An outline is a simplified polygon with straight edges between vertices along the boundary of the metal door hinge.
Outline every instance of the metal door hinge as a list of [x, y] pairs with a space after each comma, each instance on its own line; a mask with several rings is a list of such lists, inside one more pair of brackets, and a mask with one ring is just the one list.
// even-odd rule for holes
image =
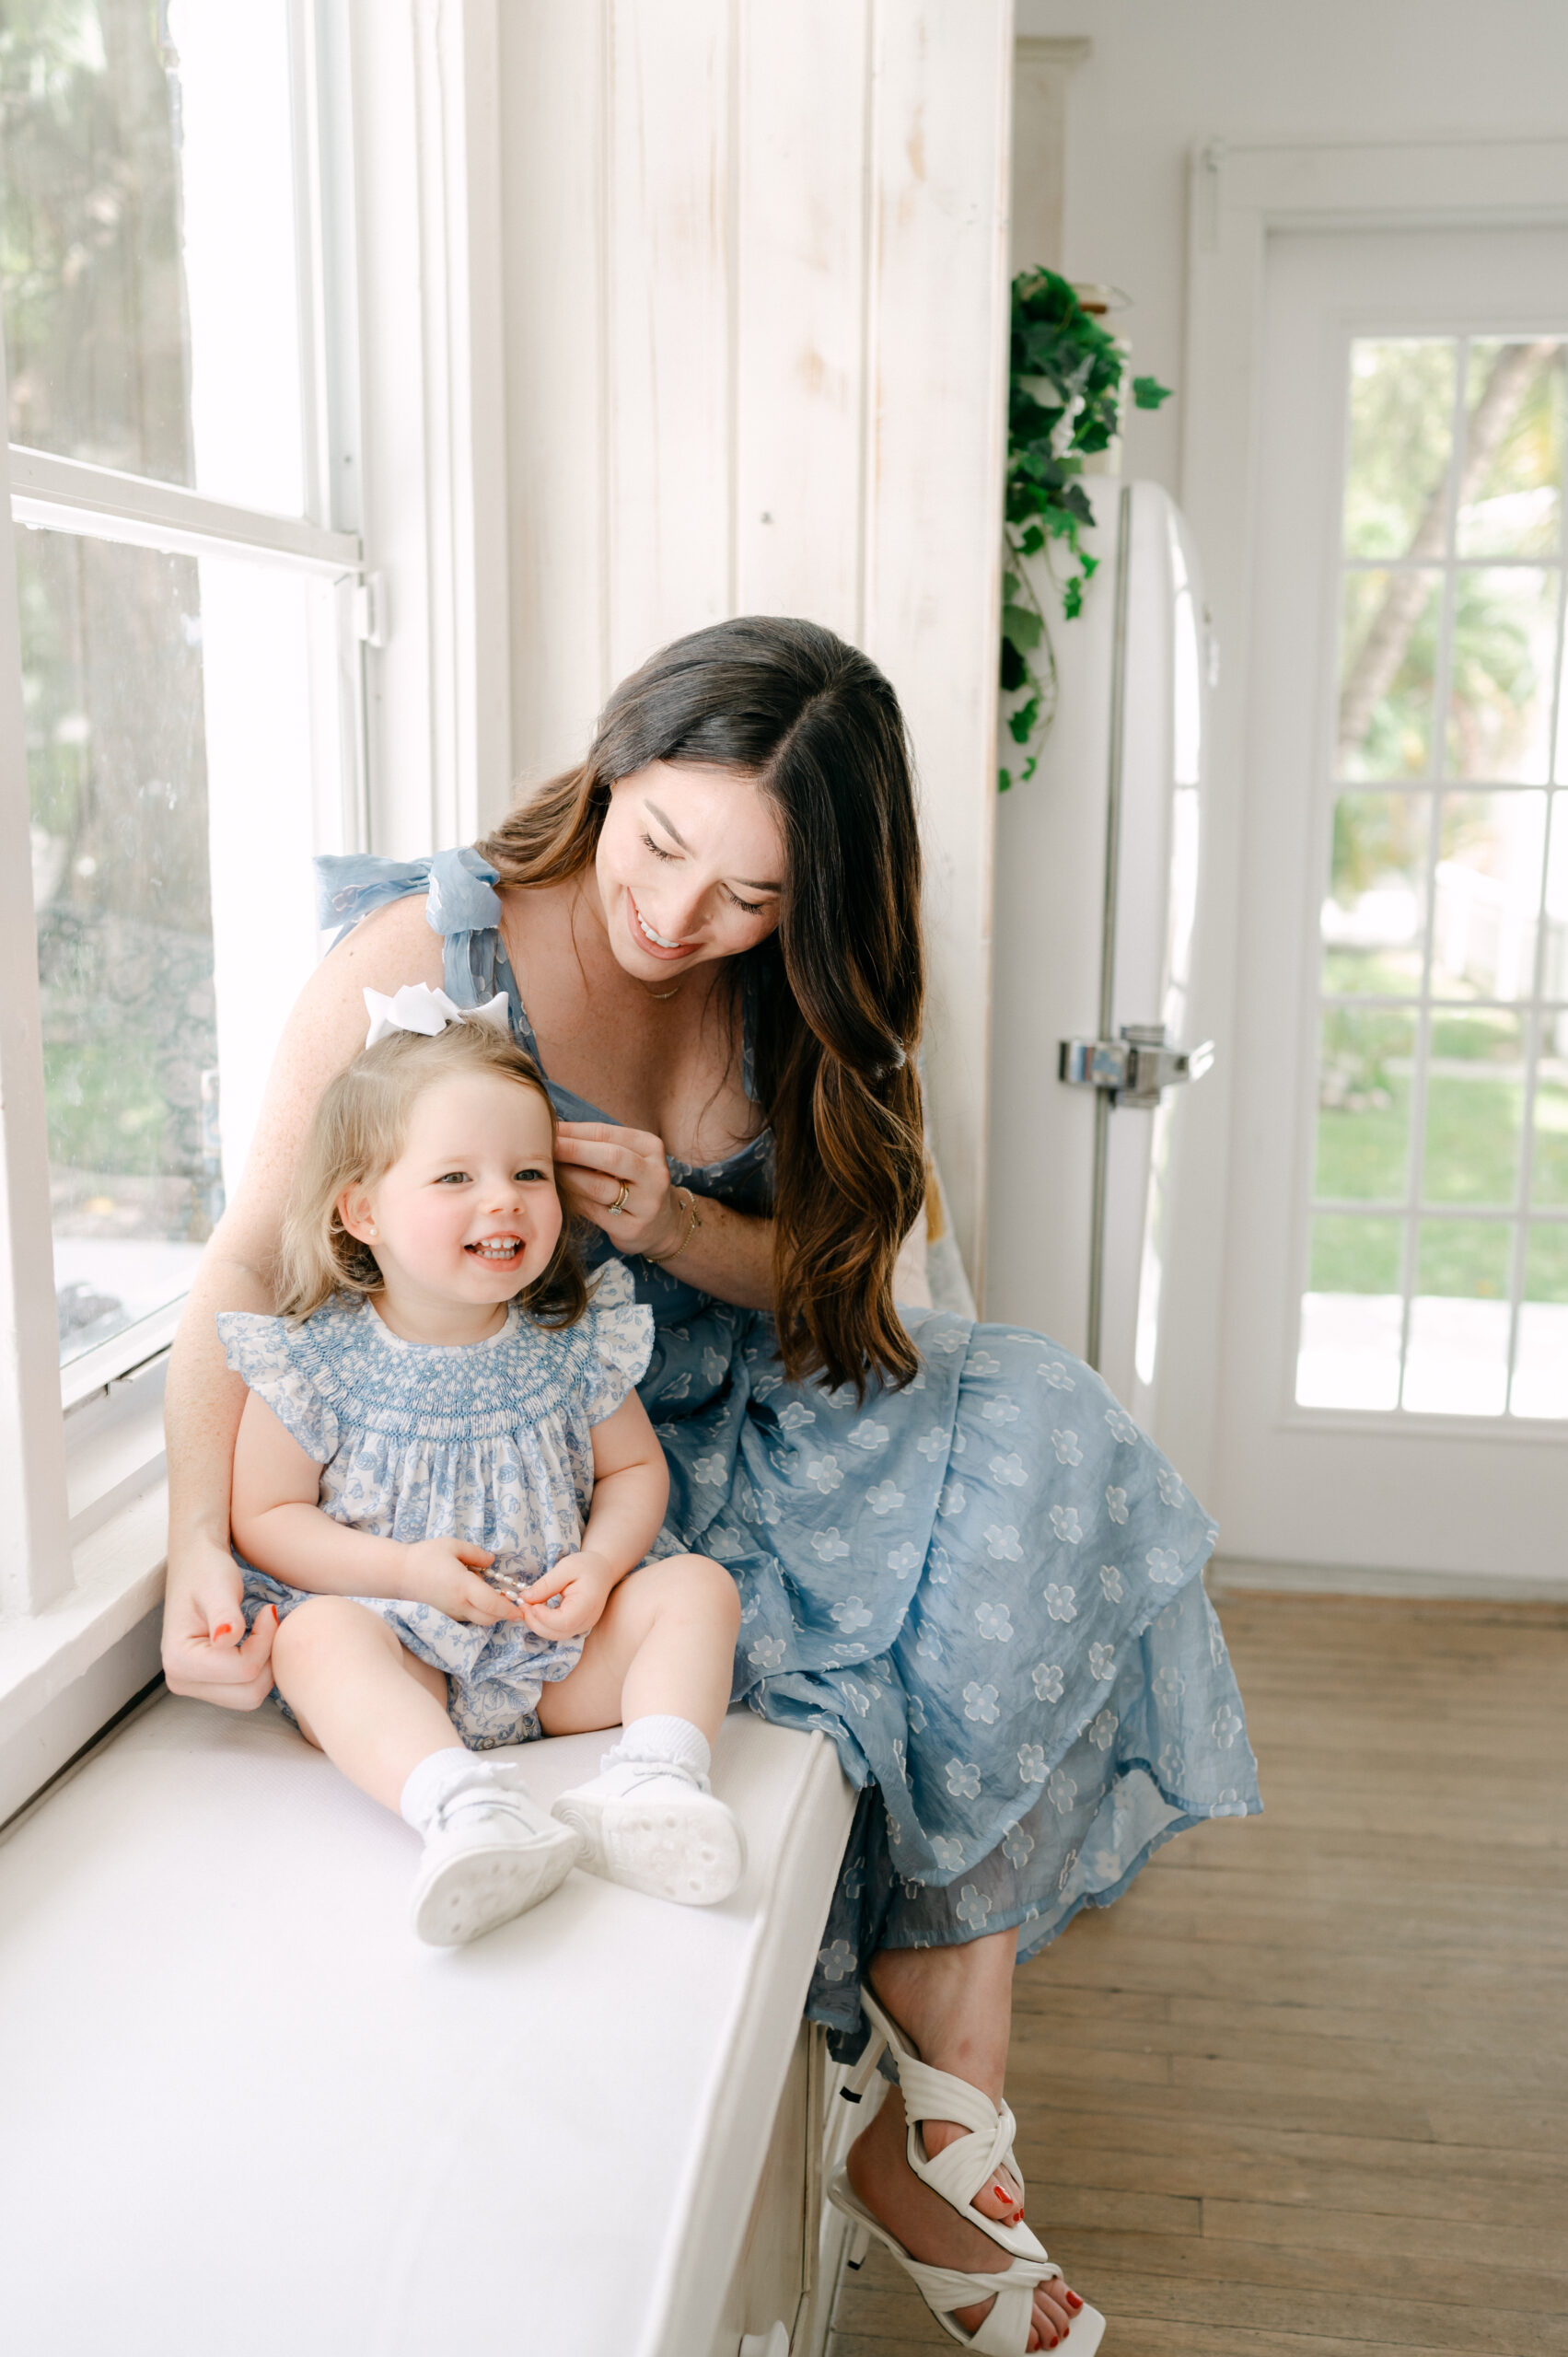
[[1117, 1040], [1066, 1039], [1060, 1044], [1059, 1077], [1064, 1084], [1104, 1090], [1117, 1107], [1150, 1108], [1158, 1104], [1164, 1087], [1200, 1079], [1212, 1066], [1215, 1051], [1212, 1040], [1188, 1051], [1167, 1045], [1164, 1026], [1123, 1026]]

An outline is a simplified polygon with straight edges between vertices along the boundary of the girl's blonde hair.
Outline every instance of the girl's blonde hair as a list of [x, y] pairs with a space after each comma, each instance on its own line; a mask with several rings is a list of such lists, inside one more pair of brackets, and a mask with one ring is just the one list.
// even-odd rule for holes
[[[279, 1314], [304, 1319], [340, 1292], [371, 1295], [383, 1288], [383, 1275], [370, 1248], [343, 1229], [338, 1202], [350, 1186], [373, 1184], [394, 1164], [404, 1148], [412, 1109], [424, 1089], [459, 1072], [490, 1072], [537, 1092], [550, 1113], [552, 1148], [556, 1118], [538, 1065], [508, 1035], [478, 1022], [449, 1026], [436, 1037], [397, 1031], [365, 1050], [329, 1085], [318, 1107], [284, 1224], [276, 1270]], [[577, 1321], [588, 1303], [587, 1286], [571, 1217], [564, 1213], [559, 1241], [546, 1269], [514, 1298], [538, 1323], [559, 1329]]]

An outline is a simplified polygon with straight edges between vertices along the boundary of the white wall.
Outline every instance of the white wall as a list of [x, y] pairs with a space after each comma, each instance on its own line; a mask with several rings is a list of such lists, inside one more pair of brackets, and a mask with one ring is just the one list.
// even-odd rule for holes
[[499, 16], [514, 746], [519, 776], [534, 780], [579, 756], [608, 689], [665, 641], [733, 612], [801, 613], [835, 628], [878, 661], [904, 702], [923, 786], [933, 994], [926, 1066], [955, 1230], [972, 1271], [983, 1252], [1000, 502], [1005, 415], [1007, 171], [1013, 26], [1005, 0], [607, 0], [603, 7], [512, 0]]
[[[1069, 277], [1113, 283], [1132, 299], [1118, 325], [1132, 337], [1136, 366], [1179, 390], [1183, 351], [1187, 152], [1199, 139], [1389, 138], [1457, 132], [1560, 133], [1568, 115], [1568, 9], [1556, 0], [1017, 0], [1019, 35], [1092, 37], [1092, 54], [1074, 73], [1068, 99], [1063, 265]], [[1180, 398], [1156, 413], [1135, 413], [1128, 429], [1125, 471], [1156, 479], [1179, 497]]]

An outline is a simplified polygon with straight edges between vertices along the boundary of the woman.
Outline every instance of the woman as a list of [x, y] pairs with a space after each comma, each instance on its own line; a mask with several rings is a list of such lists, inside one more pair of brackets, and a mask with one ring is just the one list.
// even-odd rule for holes
[[989, 2317], [1002, 2247], [1013, 2269], [985, 2342], [1016, 2351], [1057, 2346], [1083, 2304], [1032, 2264], [1002, 2098], [1013, 1961], [1056, 1935], [1080, 1906], [1116, 1898], [1157, 1842], [1198, 1818], [1258, 1805], [1235, 1680], [1198, 1576], [1214, 1535], [1202, 1510], [1086, 1368], [1036, 1335], [892, 1307], [890, 1271], [922, 1201], [920, 857], [909, 761], [896, 697], [868, 660], [814, 624], [755, 618], [703, 630], [656, 656], [612, 696], [585, 764], [528, 796], [479, 849], [412, 863], [326, 861], [326, 917], [345, 928], [289, 1019], [242, 1187], [210, 1244], [182, 1326], [168, 1387], [172, 1510], [164, 1661], [172, 1689], [248, 1709], [271, 1688], [264, 1632], [236, 1647], [239, 1580], [228, 1549], [228, 1465], [244, 1389], [225, 1369], [214, 1313], [272, 1309], [271, 1266], [297, 1145], [321, 1089], [361, 1044], [365, 990], [424, 981], [467, 1004], [505, 991], [517, 1037], [539, 1056], [562, 1120], [558, 1150], [574, 1207], [632, 1267], [659, 1330], [643, 1392], [671, 1464], [668, 1544], [725, 1560], [743, 1599], [735, 1691], [773, 1722], [827, 1731], [863, 1795], [807, 2011], [857, 2048], [862, 1977], [928, 2072], [902, 2071], [920, 2131], [907, 2142], [895, 2089], [853, 2152], [852, 2194], [918, 2262], [986, 2279], [949, 2316], [966, 2336]]

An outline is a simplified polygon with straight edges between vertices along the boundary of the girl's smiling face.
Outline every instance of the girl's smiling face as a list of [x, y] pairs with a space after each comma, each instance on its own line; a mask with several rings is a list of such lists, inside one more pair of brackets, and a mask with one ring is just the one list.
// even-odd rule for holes
[[398, 1161], [371, 1184], [345, 1189], [337, 1205], [343, 1227], [373, 1250], [386, 1283], [378, 1305], [393, 1330], [420, 1341], [466, 1341], [500, 1329], [506, 1304], [547, 1268], [561, 1235], [563, 1215], [552, 1167], [553, 1131], [550, 1108], [538, 1090], [492, 1073], [468, 1073], [439, 1081], [419, 1095]]
[[667, 985], [688, 967], [737, 955], [753, 946], [777, 927], [784, 872], [784, 844], [776, 807], [752, 779], [738, 772], [695, 764], [657, 762], [614, 784], [595, 857], [596, 878], [612, 954], [624, 970], [647, 986]]

